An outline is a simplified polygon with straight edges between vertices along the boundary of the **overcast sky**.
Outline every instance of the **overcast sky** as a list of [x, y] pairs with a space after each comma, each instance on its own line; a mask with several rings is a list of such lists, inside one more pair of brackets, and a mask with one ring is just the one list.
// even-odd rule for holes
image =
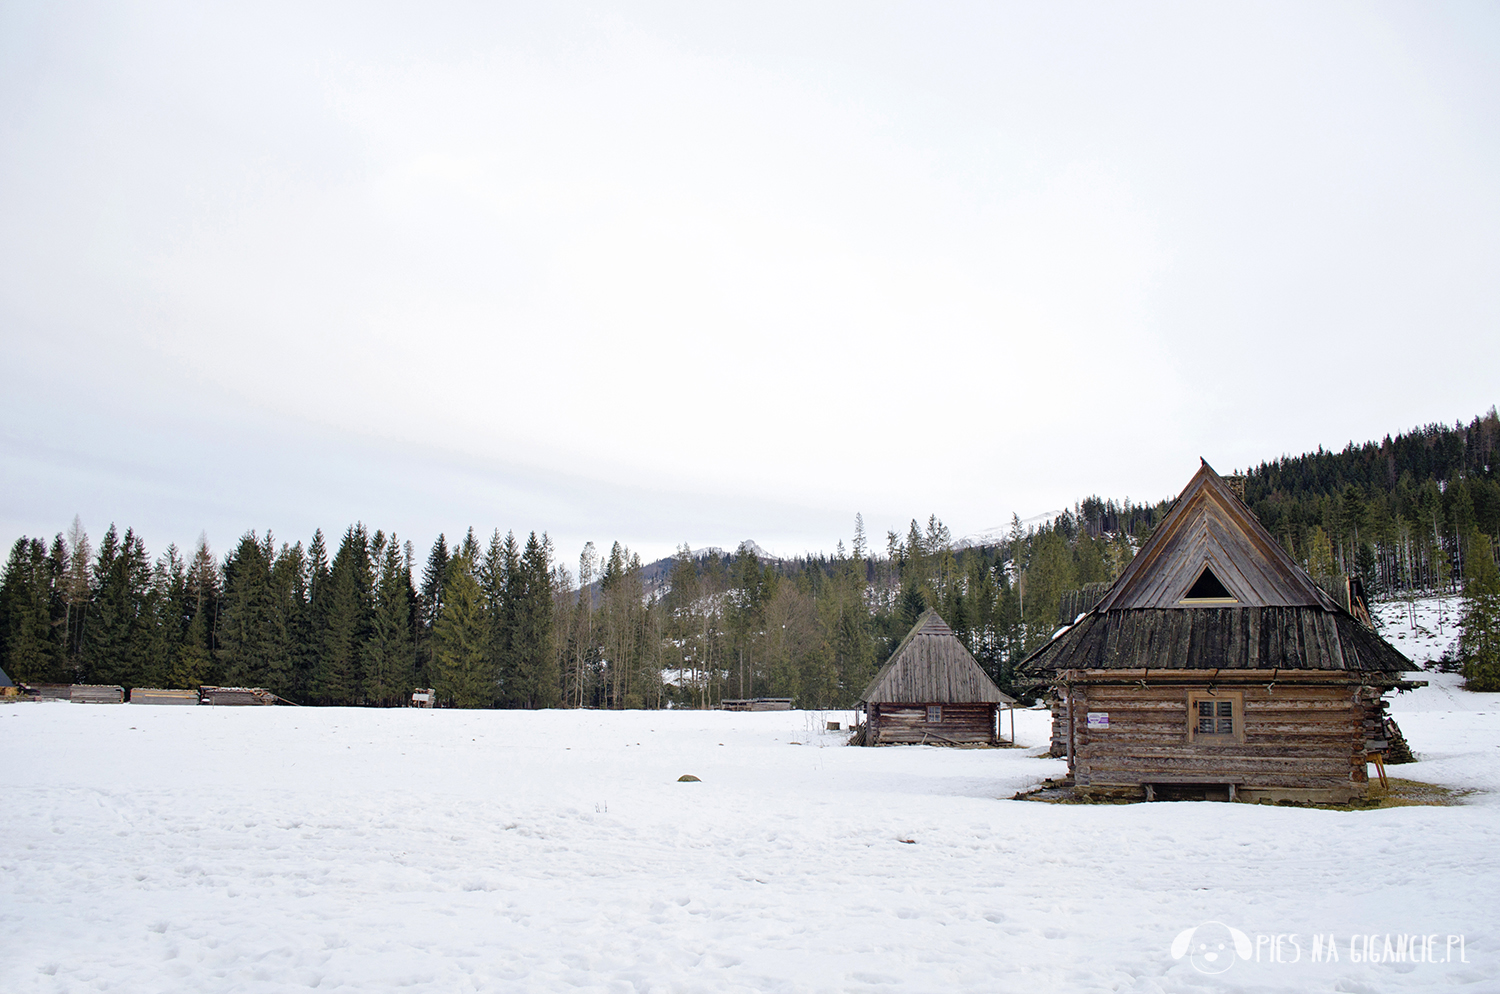
[[747, 537], [780, 554], [832, 548], [862, 511], [873, 537], [935, 512], [960, 536], [1097, 494], [1151, 501], [1176, 494], [1204, 456], [1220, 470], [1482, 413], [1500, 395], [1500, 5], [1488, 4], [707, 4], [0, 4], [0, 539], [57, 533], [78, 514], [96, 540], [111, 521], [138, 529], [154, 553], [204, 533], [221, 554], [249, 527], [292, 541], [361, 520], [428, 547], [439, 532], [546, 529], [570, 564], [584, 541], [622, 541], [651, 558], [682, 542], [731, 548]]

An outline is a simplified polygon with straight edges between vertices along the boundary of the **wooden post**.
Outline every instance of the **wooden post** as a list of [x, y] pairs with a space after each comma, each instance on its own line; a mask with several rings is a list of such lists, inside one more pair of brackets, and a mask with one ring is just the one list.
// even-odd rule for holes
[[1066, 688], [1067, 698], [1067, 717], [1068, 723], [1067, 750], [1067, 758], [1069, 774], [1074, 772], [1074, 724], [1073, 691], [1072, 685], [1068, 684]]

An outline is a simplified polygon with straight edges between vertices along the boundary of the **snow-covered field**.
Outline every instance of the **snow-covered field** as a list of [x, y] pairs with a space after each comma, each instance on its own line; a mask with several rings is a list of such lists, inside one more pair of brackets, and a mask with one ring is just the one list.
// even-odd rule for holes
[[[813, 713], [507, 712], [17, 704], [0, 707], [6, 785], [0, 827], [0, 991], [473, 991], [1401, 991], [1453, 985], [1475, 992], [1500, 989], [1500, 793], [1475, 793], [1466, 805], [1349, 812], [1205, 803], [1069, 806], [1007, 800], [1015, 792], [1064, 767], [1039, 755], [1048, 735], [1045, 713], [1020, 712], [1017, 731], [1029, 749], [850, 748]], [[1500, 792], [1500, 695], [1467, 695], [1449, 675], [1425, 674], [1435, 685], [1400, 697], [1393, 708], [1423, 762], [1391, 770], [1402, 777]], [[1251, 960], [1172, 958], [1173, 938], [1208, 921], [1243, 931]], [[1414, 934], [1438, 962], [1357, 962], [1371, 935], [1379, 958]], [[1313, 962], [1313, 933], [1335, 936], [1339, 962]]]

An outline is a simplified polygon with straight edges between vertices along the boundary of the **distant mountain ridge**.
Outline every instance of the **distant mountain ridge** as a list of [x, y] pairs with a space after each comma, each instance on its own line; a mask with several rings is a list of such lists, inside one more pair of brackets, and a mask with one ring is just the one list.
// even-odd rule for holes
[[[987, 528], [959, 539], [956, 544], [956, 548], [969, 548], [988, 547], [1002, 544], [1009, 536], [1013, 522]], [[1047, 526], [1067, 512], [1061, 508], [1019, 520], [1023, 532], [1035, 531]]]

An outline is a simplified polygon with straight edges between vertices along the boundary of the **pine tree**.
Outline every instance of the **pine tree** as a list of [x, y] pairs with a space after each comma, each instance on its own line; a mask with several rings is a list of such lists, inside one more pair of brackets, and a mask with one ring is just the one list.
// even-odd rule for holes
[[1331, 577], [1336, 571], [1331, 542], [1323, 529], [1315, 525], [1310, 541], [1308, 559], [1308, 573], [1315, 578]]
[[[652, 689], [651, 674], [637, 672], [642, 654], [641, 642], [644, 629], [644, 600], [640, 558], [619, 543], [614, 542], [600, 582], [601, 604], [600, 632], [606, 679], [606, 706], [614, 708], [639, 708], [644, 706]], [[660, 672], [654, 675], [659, 686]]]
[[698, 568], [687, 543], [683, 543], [674, 555], [668, 581], [669, 587], [663, 603], [664, 619], [668, 639], [673, 649], [667, 663], [679, 672], [688, 671], [688, 683], [682, 688], [687, 698], [701, 708], [707, 708], [710, 694], [709, 663], [700, 616], [703, 608]]
[[1071, 551], [1064, 535], [1056, 531], [1044, 530], [1035, 537], [1030, 563], [1025, 573], [1026, 595], [1023, 620], [1026, 628], [1026, 649], [1031, 651], [1045, 643], [1058, 626], [1062, 595], [1065, 591], [1076, 588]]
[[580, 554], [579, 567], [579, 593], [575, 603], [572, 625], [570, 661], [570, 681], [567, 699], [571, 706], [581, 707], [587, 704], [599, 705], [601, 692], [598, 670], [600, 657], [595, 622], [595, 594], [593, 587], [599, 573], [598, 557], [594, 543], [587, 541]]

